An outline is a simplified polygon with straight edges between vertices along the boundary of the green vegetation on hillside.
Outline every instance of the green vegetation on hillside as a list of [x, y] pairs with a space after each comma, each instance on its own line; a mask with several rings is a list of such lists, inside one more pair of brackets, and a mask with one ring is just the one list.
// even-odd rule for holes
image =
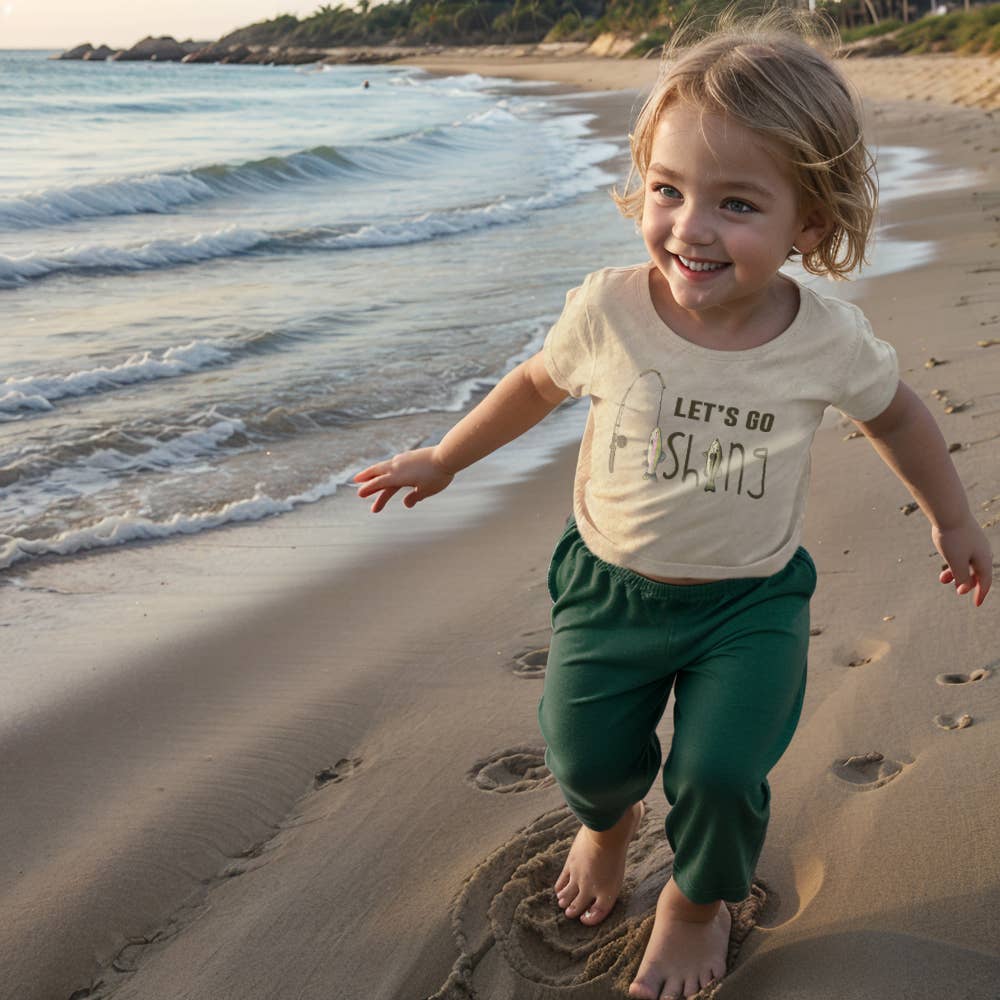
[[862, 39], [878, 37], [897, 30], [902, 27], [903, 22], [895, 18], [881, 20], [876, 23], [870, 23], [841, 30], [841, 40], [848, 44]]
[[[220, 40], [220, 44], [273, 45], [324, 48], [348, 46], [443, 44], [499, 44], [578, 40], [588, 41], [607, 31], [637, 39], [635, 55], [664, 44], [679, 24], [688, 17], [708, 18], [730, 4], [724, 0], [392, 0], [374, 5], [370, 0], [357, 0], [354, 7], [326, 4], [304, 19], [287, 14], [237, 30]], [[818, 0], [818, 6], [837, 22], [846, 42], [880, 35], [879, 52], [928, 51], [1000, 52], [1000, 3], [940, 16], [920, 16], [930, 5], [926, 0], [842, 0]], [[760, 3], [738, 3], [740, 7], [760, 9]]]
[[942, 16], [926, 18], [903, 27], [892, 39], [900, 52], [920, 52], [953, 51], [965, 53], [991, 53], [1000, 52], [1000, 3], [975, 9], [968, 12], [954, 12]]

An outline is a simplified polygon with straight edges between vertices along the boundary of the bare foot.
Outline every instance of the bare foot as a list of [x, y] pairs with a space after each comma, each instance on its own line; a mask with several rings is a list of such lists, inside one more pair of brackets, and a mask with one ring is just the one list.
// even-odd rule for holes
[[704, 905], [691, 903], [670, 878], [659, 896], [652, 933], [637, 974], [628, 991], [628, 996], [640, 1000], [670, 1000], [674, 998], [691, 997], [714, 981], [724, 977], [732, 917], [723, 901]]
[[568, 918], [580, 917], [581, 922], [590, 926], [596, 925], [605, 919], [615, 904], [624, 879], [626, 852], [646, 809], [641, 801], [632, 805], [611, 829], [598, 832], [582, 825], [571, 848], [565, 865], [554, 887], [558, 903]]

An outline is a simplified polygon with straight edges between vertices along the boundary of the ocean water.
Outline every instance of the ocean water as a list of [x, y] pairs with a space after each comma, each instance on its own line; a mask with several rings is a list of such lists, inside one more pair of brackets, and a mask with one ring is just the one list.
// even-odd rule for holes
[[0, 454], [0, 569], [45, 555], [66, 554], [265, 517], [335, 493], [363, 465], [439, 433], [521, 359], [538, 348], [566, 293], [589, 269], [641, 258], [641, 242], [607, 196], [625, 147], [626, 121], [617, 144], [598, 138], [579, 98], [474, 75], [440, 78], [406, 67], [262, 67], [56, 62], [37, 52], [0, 52]]

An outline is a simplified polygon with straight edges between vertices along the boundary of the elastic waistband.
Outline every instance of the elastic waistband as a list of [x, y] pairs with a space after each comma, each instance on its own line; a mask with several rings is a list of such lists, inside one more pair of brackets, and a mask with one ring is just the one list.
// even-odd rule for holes
[[788, 564], [772, 576], [738, 577], [692, 584], [674, 584], [653, 580], [628, 568], [605, 561], [593, 553], [579, 534], [575, 519], [571, 516], [567, 524], [563, 537], [575, 536], [575, 542], [584, 550], [587, 558], [625, 586], [636, 591], [646, 598], [667, 601], [676, 604], [696, 604], [712, 602], [745, 594], [757, 587], [764, 581], [786, 572], [789, 565], [797, 560], [804, 559], [811, 564], [811, 557], [801, 545], [794, 554]]

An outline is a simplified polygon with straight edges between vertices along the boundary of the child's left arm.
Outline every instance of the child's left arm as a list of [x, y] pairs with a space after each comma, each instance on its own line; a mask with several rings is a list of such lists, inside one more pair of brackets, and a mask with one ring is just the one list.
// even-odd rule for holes
[[940, 583], [954, 583], [958, 594], [963, 595], [975, 588], [974, 606], [981, 606], [992, 583], [992, 554], [990, 545], [968, 504], [965, 492], [950, 457], [945, 441], [931, 413], [909, 386], [900, 381], [895, 397], [886, 410], [870, 422], [855, 421], [882, 458], [909, 490], [932, 524], [932, 540], [949, 567], [939, 575]]

